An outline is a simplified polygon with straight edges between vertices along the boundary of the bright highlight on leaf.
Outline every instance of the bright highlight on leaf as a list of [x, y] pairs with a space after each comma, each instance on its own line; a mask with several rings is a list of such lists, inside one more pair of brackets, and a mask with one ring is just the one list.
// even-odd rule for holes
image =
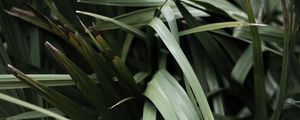
[[155, 30], [169, 50], [179, 65], [184, 74], [192, 89], [194, 93], [197, 100], [198, 104], [201, 104], [200, 109], [202, 114], [204, 118], [205, 119], [209, 120], [213, 120], [214, 119], [210, 108], [205, 95], [199, 82], [191, 66], [180, 47], [173, 36], [160, 19], [156, 18], [154, 18], [150, 23], [149, 25]]
[[0, 99], [5, 101], [8, 102], [16, 104], [27, 108], [30, 109], [37, 111], [48, 116], [61, 120], [69, 120], [71, 119], [65, 118], [65, 117], [53, 112], [43, 108], [37, 106], [27, 102], [20, 100], [4, 94], [0, 93]]
[[247, 22], [223, 22], [221, 23], [214, 23], [212, 24], [204, 25], [197, 27], [182, 31], [178, 34], [181, 36], [183, 36], [199, 32], [210, 31], [219, 29], [228, 28], [236, 27], [253, 26], [268, 26], [264, 24], [249, 23]]

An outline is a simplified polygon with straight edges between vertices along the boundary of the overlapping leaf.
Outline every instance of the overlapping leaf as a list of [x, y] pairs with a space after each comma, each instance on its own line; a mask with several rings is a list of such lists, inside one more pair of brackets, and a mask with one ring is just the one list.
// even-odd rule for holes
[[204, 119], [212, 120], [213, 118], [213, 116], [207, 101], [205, 95], [199, 82], [190, 64], [184, 54], [179, 45], [176, 41], [175, 39], [170, 32], [159, 18], [154, 18], [150, 23], [149, 25], [156, 31], [161, 38], [164, 43], [167, 47], [179, 65], [191, 87], [196, 97], [198, 103], [201, 104], [200, 109]]
[[184, 119], [189, 120], [200, 120], [200, 116], [197, 112], [195, 106], [194, 107], [184, 90], [177, 82], [166, 70], [163, 69], [158, 71], [150, 82], [148, 83], [147, 88], [144, 94], [147, 97], [151, 100], [166, 120], [180, 120]]
[[66, 97], [60, 93], [52, 89], [47, 87], [40, 83], [27, 76], [23, 73], [12, 66], [8, 64], [8, 68], [10, 72], [16, 76], [16, 77], [24, 82], [36, 90], [49, 102], [55, 106], [63, 112], [69, 117], [72, 119], [76, 120], [85, 119], [94, 119], [95, 115], [94, 117], [91, 113], [89, 113], [76, 104], [75, 102], [70, 99]]

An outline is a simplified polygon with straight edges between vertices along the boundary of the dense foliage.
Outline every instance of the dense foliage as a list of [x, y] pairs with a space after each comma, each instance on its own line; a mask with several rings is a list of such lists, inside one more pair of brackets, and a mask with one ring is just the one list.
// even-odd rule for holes
[[296, 120], [299, 116], [300, 71], [298, 22], [300, 14], [299, 1], [293, 0], [128, 0], [0, 0], [0, 119], [29, 119], [92, 120], [159, 120], [163, 119], [170, 120], [268, 120]]

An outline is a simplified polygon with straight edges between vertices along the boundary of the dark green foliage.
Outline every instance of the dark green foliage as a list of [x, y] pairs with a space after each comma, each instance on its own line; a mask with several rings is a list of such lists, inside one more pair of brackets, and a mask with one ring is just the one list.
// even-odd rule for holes
[[[28, 118], [49, 120], [51, 112], [59, 114], [67, 119], [90, 120], [102, 119], [109, 120], [159, 120], [163, 119], [172, 120], [194, 119], [213, 120], [268, 120], [297, 120], [298, 116], [300, 88], [299, 37], [300, 10], [298, 6], [299, 0], [160, 0], [48, 0], [0, 0], [0, 92], [34, 104], [40, 106], [40, 109], [29, 110], [31, 106], [17, 106], [0, 100], [0, 119], [13, 119]], [[6, 100], [11, 98], [1, 94], [0, 99]], [[21, 101], [7, 101], [17, 104]], [[48, 114], [41, 114], [42, 108]]]

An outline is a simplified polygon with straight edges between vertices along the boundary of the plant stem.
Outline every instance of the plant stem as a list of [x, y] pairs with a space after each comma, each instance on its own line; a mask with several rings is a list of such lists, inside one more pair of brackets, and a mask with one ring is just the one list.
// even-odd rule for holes
[[280, 90], [278, 104], [277, 102], [276, 108], [272, 116], [272, 120], [279, 120], [283, 103], [284, 102], [284, 98], [286, 91], [286, 87], [288, 79], [288, 68], [289, 64], [290, 48], [290, 37], [289, 39], [290, 33], [290, 16], [288, 8], [288, 1], [290, 0], [281, 0], [283, 14], [284, 22], [284, 47], [282, 65], [281, 77], [280, 84]]
[[[264, 77], [264, 68], [262, 54], [261, 40], [260, 39], [257, 27], [251, 25], [250, 30], [253, 37], [253, 48], [254, 68], [254, 75], [255, 95], [255, 120], [267, 120], [266, 100], [265, 84]], [[245, 6], [248, 16], [249, 22], [251, 23], [255, 23], [255, 20], [252, 7], [250, 1], [251, 0], [245, 0]]]

